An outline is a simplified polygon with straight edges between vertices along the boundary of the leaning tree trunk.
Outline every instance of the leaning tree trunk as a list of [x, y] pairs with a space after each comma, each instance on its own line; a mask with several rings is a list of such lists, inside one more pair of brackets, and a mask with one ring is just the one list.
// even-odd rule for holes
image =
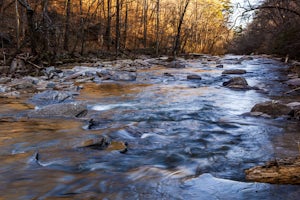
[[180, 16], [179, 23], [177, 29], [177, 34], [175, 38], [175, 44], [173, 50], [173, 59], [177, 59], [176, 58], [180, 45], [180, 41], [181, 29], [183, 22], [185, 14], [186, 14], [187, 8], [189, 4], [190, 0], [186, 0], [184, 6], [184, 8]]

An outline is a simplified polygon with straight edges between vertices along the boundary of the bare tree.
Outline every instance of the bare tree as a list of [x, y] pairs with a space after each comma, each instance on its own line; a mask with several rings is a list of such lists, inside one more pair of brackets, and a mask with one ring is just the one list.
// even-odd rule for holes
[[68, 51], [69, 47], [70, 27], [70, 23], [71, 7], [71, 0], [66, 0], [66, 13], [65, 26], [64, 41], [64, 50]]
[[36, 38], [36, 33], [34, 25], [34, 12], [33, 10], [28, 3], [27, 0], [18, 0], [18, 1], [26, 10], [27, 21], [28, 25], [29, 35], [31, 43], [31, 53], [34, 55], [38, 54], [37, 53], [37, 47]]
[[190, 0], [185, 0], [184, 5], [184, 7], [180, 14], [180, 16], [177, 28], [177, 33], [175, 37], [175, 44], [173, 50], [173, 56], [175, 60], [180, 46], [180, 40], [181, 30], [184, 19], [184, 17], [186, 13], [188, 6], [190, 2]]

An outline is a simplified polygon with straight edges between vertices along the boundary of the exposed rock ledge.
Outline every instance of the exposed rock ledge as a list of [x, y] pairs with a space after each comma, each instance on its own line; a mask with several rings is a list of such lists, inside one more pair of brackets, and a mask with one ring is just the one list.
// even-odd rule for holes
[[254, 167], [245, 171], [246, 175], [246, 179], [250, 181], [269, 183], [276, 184], [300, 184], [300, 157], [293, 157], [295, 158], [290, 158], [280, 159], [266, 163], [264, 166], [260, 166]]

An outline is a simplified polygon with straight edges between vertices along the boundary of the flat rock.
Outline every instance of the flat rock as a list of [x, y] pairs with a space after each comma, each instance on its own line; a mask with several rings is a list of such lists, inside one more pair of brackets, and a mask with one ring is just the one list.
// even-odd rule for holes
[[285, 115], [288, 115], [292, 110], [291, 108], [286, 105], [282, 104], [278, 102], [270, 101], [266, 101], [268, 102], [259, 103], [254, 106], [251, 110], [251, 112], [260, 112], [268, 115], [272, 117], [277, 117]]
[[179, 61], [172, 61], [166, 65], [166, 67], [171, 68], [184, 68], [187, 66], [185, 64]]
[[34, 95], [30, 100], [30, 102], [40, 106], [43, 105], [55, 104], [60, 103], [71, 101], [73, 100], [74, 95], [78, 94], [79, 93], [65, 91], [47, 90], [40, 93]]
[[27, 117], [38, 118], [77, 118], [84, 117], [87, 113], [88, 112], [87, 108], [87, 104], [83, 102], [74, 102], [70, 103], [67, 103], [53, 104], [42, 107], [29, 112]]
[[300, 86], [300, 78], [297, 78], [293, 79], [286, 81], [286, 85], [287, 84], [290, 86]]
[[230, 70], [225, 70], [221, 73], [225, 75], [228, 74], [245, 74], [246, 72], [246, 70], [240, 69], [228, 69]]
[[111, 142], [107, 137], [101, 136], [100, 137], [92, 138], [87, 139], [81, 142], [78, 146], [78, 148], [87, 148], [97, 150], [103, 150], [107, 148]]
[[257, 166], [252, 168], [245, 171], [246, 175], [246, 179], [250, 181], [269, 183], [276, 184], [300, 184], [300, 157], [297, 157], [293, 158], [277, 159], [273, 161], [271, 161], [262, 166]]
[[290, 102], [292, 103], [288, 103], [287, 106], [292, 108], [296, 108], [300, 107], [300, 102]]
[[135, 81], [137, 77], [137, 74], [135, 72], [121, 71], [113, 71], [109, 74], [111, 75], [111, 79], [117, 81]]

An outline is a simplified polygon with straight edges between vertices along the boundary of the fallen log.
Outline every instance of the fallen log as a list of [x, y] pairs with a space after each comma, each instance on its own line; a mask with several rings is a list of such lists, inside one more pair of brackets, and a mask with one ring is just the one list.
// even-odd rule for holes
[[300, 184], [300, 157], [292, 157], [294, 158], [277, 159], [273, 161], [268, 162], [264, 165], [262, 166], [258, 166], [245, 170], [247, 180], [252, 181], [259, 182], [277, 184]]

